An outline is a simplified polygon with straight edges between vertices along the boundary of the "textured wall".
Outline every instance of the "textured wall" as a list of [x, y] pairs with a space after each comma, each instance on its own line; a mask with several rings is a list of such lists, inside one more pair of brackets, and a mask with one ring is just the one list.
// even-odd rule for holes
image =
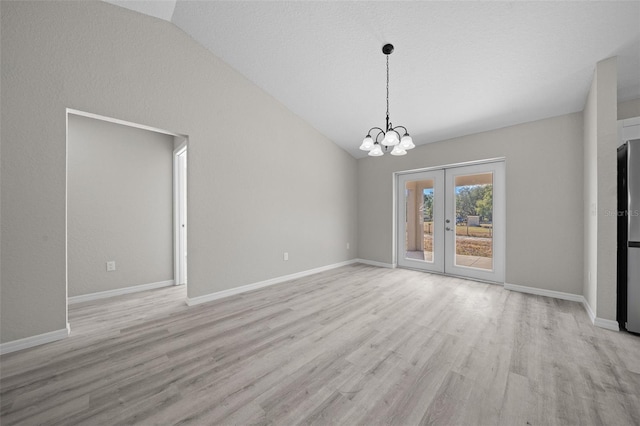
[[[68, 123], [67, 210], [68, 278], [68, 296], [74, 296], [169, 280], [173, 280], [173, 153], [174, 137], [163, 134], [70, 114]], [[116, 270], [107, 273], [105, 263], [111, 260], [116, 261]]]
[[617, 110], [617, 59], [613, 57], [597, 63], [584, 111], [584, 226], [584, 260], [583, 291], [586, 299], [597, 318], [608, 320], [616, 320], [617, 288], [616, 253], [617, 217], [612, 213], [617, 211], [617, 147], [619, 143], [617, 133], [617, 120], [632, 112], [638, 101], [629, 101], [623, 104], [624, 111], [621, 117]]
[[[4, 342], [66, 328], [65, 196], [65, 108], [71, 108], [165, 129], [189, 136], [189, 298], [355, 258], [356, 249], [356, 160], [171, 24], [102, 2], [2, 2], [1, 30], [2, 67], [1, 71], [2, 229], [1, 338]], [[282, 252], [289, 251], [290, 260], [283, 263]]]
[[360, 258], [392, 264], [393, 205], [391, 201], [393, 180], [392, 172], [501, 157], [506, 157], [506, 283], [578, 294], [582, 294], [582, 247], [583, 225], [582, 213], [582, 114], [576, 113], [421, 146], [402, 157], [388, 156], [358, 160], [359, 200], [358, 245]]
[[583, 192], [584, 204], [583, 208], [584, 226], [584, 255], [583, 294], [595, 314], [597, 310], [597, 191], [597, 174], [598, 168], [597, 159], [597, 71], [596, 69], [591, 85], [583, 113], [584, 167]]
[[616, 320], [617, 286], [617, 217], [613, 213], [617, 211], [617, 149], [618, 145], [617, 126], [617, 58], [613, 57], [599, 62], [596, 67], [597, 89], [597, 211], [598, 218], [597, 235], [597, 307], [595, 313], [598, 318]]

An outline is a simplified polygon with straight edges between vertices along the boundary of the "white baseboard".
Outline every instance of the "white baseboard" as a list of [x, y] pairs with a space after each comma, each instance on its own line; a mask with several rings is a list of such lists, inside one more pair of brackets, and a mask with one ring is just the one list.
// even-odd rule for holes
[[504, 283], [504, 288], [508, 290], [531, 294], [549, 297], [559, 299], [573, 301], [581, 303], [586, 311], [591, 322], [598, 327], [614, 331], [619, 331], [619, 326], [617, 321], [609, 320], [596, 317], [595, 314], [584, 296], [575, 294], [537, 288]]
[[0, 355], [9, 353], [33, 347], [63, 339], [69, 336], [70, 332], [70, 327], [68, 323], [66, 328], [45, 333], [38, 335], [20, 339], [0, 344]]
[[596, 317], [596, 316], [586, 298], [583, 297], [582, 303], [592, 323], [593, 324], [598, 327], [614, 331], [620, 331], [619, 325], [617, 321], [610, 320]]
[[292, 274], [274, 278], [242, 286], [192, 298], [187, 298], [186, 302], [188, 306], [192, 306], [212, 301], [250, 291], [284, 282], [340, 267], [352, 264], [357, 263], [357, 259], [352, 259], [352, 260], [341, 262]]
[[616, 321], [600, 318], [596, 317], [593, 321], [593, 324], [598, 327], [614, 331], [620, 331], [618, 322]]
[[372, 266], [374, 266], [386, 268], [392, 268], [390, 269], [396, 268], [396, 264], [385, 263], [381, 262], [363, 259], [356, 259], [356, 262]]
[[139, 285], [117, 289], [93, 293], [83, 295], [73, 296], [68, 298], [68, 303], [71, 304], [106, 298], [137, 292], [145, 291], [158, 288], [174, 285], [174, 280], [167, 280], [158, 282]]
[[580, 295], [550, 290], [524, 286], [506, 283], [504, 283], [504, 288], [508, 290], [531, 294], [549, 297], [559, 299], [573, 301], [582, 303], [584, 298]]

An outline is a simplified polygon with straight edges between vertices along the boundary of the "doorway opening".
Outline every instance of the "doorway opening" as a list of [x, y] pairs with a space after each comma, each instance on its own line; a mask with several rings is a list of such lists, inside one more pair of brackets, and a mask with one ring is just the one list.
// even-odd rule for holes
[[443, 167], [397, 174], [396, 182], [397, 206], [396, 252], [397, 264], [403, 267], [494, 282], [504, 282], [505, 230], [504, 161], [494, 161], [478, 164]]
[[[186, 156], [187, 136], [157, 128], [68, 108], [66, 114], [67, 135], [66, 194], [66, 313], [69, 320], [69, 304], [84, 302], [179, 284], [186, 284], [186, 220], [184, 239], [175, 239], [176, 191], [180, 188], [182, 217], [186, 217]], [[175, 153], [181, 147], [183, 151], [182, 164], [184, 176], [178, 189], [175, 184]], [[176, 269], [176, 246], [181, 240], [185, 260], [181, 265], [184, 275], [180, 278]]]

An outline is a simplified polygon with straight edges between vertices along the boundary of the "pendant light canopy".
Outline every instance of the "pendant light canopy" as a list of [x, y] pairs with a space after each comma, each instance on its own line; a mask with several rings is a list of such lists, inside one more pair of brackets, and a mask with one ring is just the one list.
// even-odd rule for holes
[[393, 126], [390, 121], [389, 112], [389, 56], [393, 51], [395, 47], [391, 44], [385, 44], [382, 49], [383, 54], [386, 55], [387, 73], [387, 84], [386, 88], [387, 92], [386, 103], [387, 108], [386, 115], [386, 126], [384, 130], [378, 127], [371, 128], [365, 137], [360, 147], [361, 150], [368, 151], [370, 156], [381, 156], [391, 148], [391, 155], [405, 155], [407, 151], [415, 147], [411, 137], [404, 126]]

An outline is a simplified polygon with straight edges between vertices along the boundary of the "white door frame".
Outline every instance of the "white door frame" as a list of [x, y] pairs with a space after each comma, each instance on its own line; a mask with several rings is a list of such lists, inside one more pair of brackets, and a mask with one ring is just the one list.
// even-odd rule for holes
[[[404, 190], [399, 181], [416, 180], [409, 177], [415, 176], [419, 173], [440, 170], [449, 170], [449, 174], [455, 173], [452, 169], [471, 166], [497, 163], [499, 170], [496, 179], [500, 181], [494, 189], [494, 226], [496, 222], [495, 218], [501, 219], [493, 231], [494, 245], [499, 246], [494, 253], [494, 275], [480, 274], [484, 276], [470, 276], [466, 270], [462, 271], [458, 268], [449, 268], [445, 265], [442, 271], [432, 270], [431, 272], [490, 282], [503, 284], [505, 278], [506, 260], [506, 185], [505, 158], [499, 157], [484, 160], [450, 164], [439, 166], [395, 172], [393, 174], [394, 183], [393, 188], [393, 201], [394, 205], [393, 212], [393, 267], [399, 266], [427, 271], [423, 264], [408, 266], [402, 264], [401, 259], [403, 255], [404, 245], [400, 235], [404, 230], [400, 223], [400, 218], [404, 216], [405, 212], [401, 210], [400, 200], [404, 199]], [[455, 225], [455, 213], [451, 220]], [[502, 200], [496, 204], [495, 198]], [[445, 242], [445, 250], [447, 245], [452, 245]]]
[[[396, 236], [397, 240], [396, 245], [400, 250], [404, 251], [406, 234], [406, 221], [401, 219], [406, 217], [407, 213], [405, 198], [406, 188], [406, 183], [411, 181], [434, 180], [434, 193], [439, 201], [443, 199], [445, 184], [445, 175], [444, 170], [439, 169], [408, 174], [399, 175], [397, 179], [397, 191], [399, 203], [397, 203], [397, 216], [398, 220]], [[398, 266], [408, 268], [440, 273], [444, 273], [444, 252], [434, 249], [444, 245], [444, 231], [442, 227], [434, 227], [433, 238], [433, 260], [429, 261], [413, 259], [398, 253], [397, 260]], [[444, 221], [445, 207], [443, 202], [438, 202], [434, 204], [433, 217], [433, 224]]]
[[[185, 245], [181, 244], [181, 229], [183, 224], [186, 223], [186, 217], [181, 217], [186, 215], [187, 194], [182, 194], [186, 189], [186, 182], [184, 186], [181, 177], [180, 156], [187, 153], [187, 144], [186, 140], [173, 150], [173, 194], [174, 252], [174, 284], [179, 285], [186, 284], [188, 279], [187, 274], [187, 267], [183, 267], [181, 260], [186, 257], [186, 251], [187, 245], [185, 236]], [[181, 200], [184, 200], [184, 205], [181, 209]]]

